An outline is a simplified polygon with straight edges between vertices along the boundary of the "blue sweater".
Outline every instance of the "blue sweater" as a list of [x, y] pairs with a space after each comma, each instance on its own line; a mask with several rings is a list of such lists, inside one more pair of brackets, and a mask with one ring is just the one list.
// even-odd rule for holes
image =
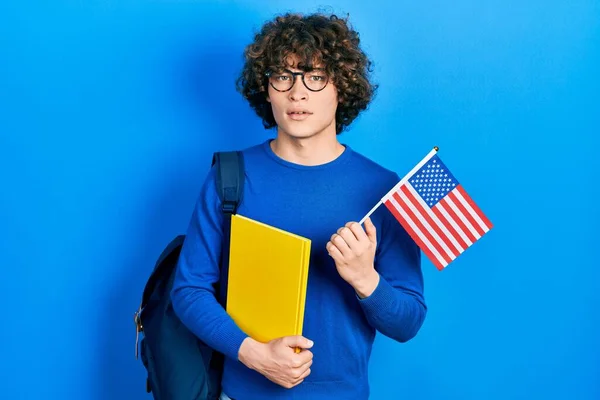
[[360, 299], [349, 284], [340, 277], [325, 247], [333, 233], [350, 221], [359, 221], [399, 180], [399, 176], [354, 151], [349, 147], [334, 161], [318, 166], [302, 166], [279, 158], [271, 149], [268, 140], [244, 150], [246, 177], [243, 201], [238, 210], [240, 214], [312, 239], [308, 287], [306, 297], [303, 336], [314, 341], [311, 374], [299, 385], [291, 389], [280, 387], [244, 365], [237, 358], [241, 343], [247, 336], [228, 315], [216, 300], [213, 285], [219, 278], [218, 262], [220, 258], [222, 235], [219, 201], [215, 188], [215, 173], [212, 169], [203, 186], [194, 210], [182, 251], [172, 292], [173, 307], [182, 322], [204, 342], [226, 355], [223, 379], [223, 391], [236, 400], [293, 399], [369, 399], [368, 363], [376, 331], [401, 342], [411, 339], [421, 327], [426, 314], [419, 249], [383, 204], [371, 217], [377, 229], [376, 269], [380, 275], [380, 282], [372, 295], [365, 299]]

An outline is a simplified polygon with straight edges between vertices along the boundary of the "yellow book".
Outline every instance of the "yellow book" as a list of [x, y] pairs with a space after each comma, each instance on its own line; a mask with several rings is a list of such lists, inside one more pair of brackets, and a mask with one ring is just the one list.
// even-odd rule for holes
[[254, 339], [263, 343], [279, 337], [302, 334], [311, 242], [309, 239], [294, 234], [237, 214], [232, 216], [229, 268], [226, 311], [244, 332]]

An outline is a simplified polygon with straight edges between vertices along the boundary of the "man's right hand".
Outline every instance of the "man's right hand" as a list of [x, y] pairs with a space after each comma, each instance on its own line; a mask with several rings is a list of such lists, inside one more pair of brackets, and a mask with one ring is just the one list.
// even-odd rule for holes
[[[267, 343], [261, 343], [249, 337], [243, 341], [238, 354], [239, 360], [249, 368], [255, 370], [273, 382], [281, 386], [289, 389], [301, 383], [310, 373], [310, 366], [312, 365], [313, 355], [309, 350], [312, 346], [313, 342], [301, 336], [288, 336], [272, 340]], [[295, 348], [301, 348], [300, 352], [296, 354]]]

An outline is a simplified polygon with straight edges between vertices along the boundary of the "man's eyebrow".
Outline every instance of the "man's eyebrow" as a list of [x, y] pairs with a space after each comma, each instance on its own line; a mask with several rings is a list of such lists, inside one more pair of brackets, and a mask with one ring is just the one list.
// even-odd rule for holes
[[296, 69], [301, 71], [308, 72], [316, 70], [321, 71], [326, 71], [326, 66], [319, 63], [315, 65], [313, 64], [309, 64], [299, 63], [294, 65], [290, 65], [286, 63], [276, 63], [278, 64], [273, 64], [267, 69], [275, 73], [275, 72], [280, 73], [286, 70], [290, 70]]

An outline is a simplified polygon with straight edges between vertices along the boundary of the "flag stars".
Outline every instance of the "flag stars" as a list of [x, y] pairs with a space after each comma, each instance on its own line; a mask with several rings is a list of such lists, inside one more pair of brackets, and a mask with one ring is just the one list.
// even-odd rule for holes
[[426, 164], [414, 175], [408, 180], [423, 199], [425, 204], [431, 207], [434, 206], [458, 185], [441, 160], [436, 157]]

